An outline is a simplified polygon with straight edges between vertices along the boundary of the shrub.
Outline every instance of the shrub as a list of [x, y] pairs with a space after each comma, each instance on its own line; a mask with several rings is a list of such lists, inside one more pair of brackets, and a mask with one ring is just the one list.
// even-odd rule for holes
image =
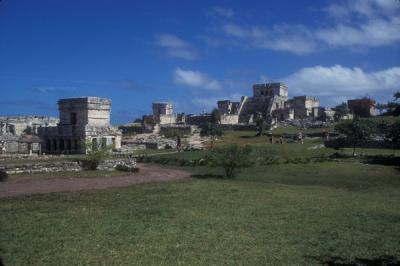
[[347, 138], [353, 145], [353, 155], [356, 156], [355, 149], [356, 151], [356, 146], [359, 141], [368, 139], [373, 134], [377, 131], [377, 124], [374, 120], [368, 119], [357, 119], [351, 120], [347, 120], [340, 123], [335, 126], [335, 130], [342, 134], [344, 134]]
[[127, 172], [137, 173], [141, 170], [139, 168], [135, 167], [130, 167], [126, 165], [118, 165], [114, 168], [118, 171]]
[[213, 148], [213, 144], [217, 137], [217, 136], [221, 136], [223, 133], [222, 129], [217, 125], [209, 122], [206, 122], [200, 126], [201, 130], [200, 135], [204, 137], [205, 136], [209, 136], [211, 140], [210, 144], [211, 148], [212, 150]]
[[210, 152], [208, 156], [208, 160], [212, 166], [218, 166], [223, 167], [225, 171], [225, 175], [230, 178], [234, 177], [236, 169], [244, 167], [248, 167], [252, 165], [252, 163], [250, 159], [251, 147], [247, 145], [245, 146], [240, 146], [236, 144], [232, 144], [227, 146], [219, 147]]
[[108, 146], [104, 147], [99, 147], [96, 143], [88, 142], [85, 144], [86, 150], [86, 156], [82, 161], [82, 165], [85, 169], [90, 170], [95, 170], [97, 169], [99, 164], [105, 159], [111, 150], [111, 147]]
[[8, 175], [6, 171], [4, 170], [6, 169], [0, 169], [0, 182], [6, 181], [8, 179]]

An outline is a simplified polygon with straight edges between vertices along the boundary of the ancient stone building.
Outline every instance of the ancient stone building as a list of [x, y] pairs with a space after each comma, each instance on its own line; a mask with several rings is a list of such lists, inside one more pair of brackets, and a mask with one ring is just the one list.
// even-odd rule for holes
[[176, 123], [176, 116], [174, 113], [174, 109], [172, 104], [167, 102], [156, 102], [152, 104], [153, 114], [156, 123], [159, 124], [172, 124]]
[[[286, 107], [290, 109], [294, 109], [294, 118], [297, 119], [301, 119], [309, 117], [314, 115], [313, 110], [313, 108], [318, 108], [319, 106], [319, 101], [317, 98], [308, 96], [297, 96], [292, 99], [289, 100]], [[314, 112], [318, 112], [317, 110]]]
[[236, 114], [240, 105], [240, 102], [233, 102], [229, 100], [223, 100], [217, 102], [217, 107], [221, 114]]
[[10, 154], [14, 153], [23, 154], [41, 154], [41, 146], [42, 140], [38, 136], [34, 135], [30, 135], [24, 134], [20, 136], [9, 134], [0, 135], [0, 154]]
[[248, 97], [244, 96], [239, 103], [231, 102], [227, 100], [218, 102], [218, 108], [222, 114], [221, 123], [226, 124], [234, 124], [237, 117], [237, 123], [251, 123], [254, 119], [254, 117], [260, 116], [266, 119], [272, 117], [275, 110], [282, 110], [285, 108], [285, 104], [288, 100], [288, 87], [283, 83], [266, 83], [262, 84], [257, 84], [253, 85], [253, 97]]
[[253, 123], [256, 117], [261, 117], [264, 119], [268, 120], [272, 123], [278, 121], [298, 119], [302, 119], [310, 117], [316, 117], [321, 115], [323, 111], [319, 109], [319, 100], [314, 97], [304, 96], [298, 96], [289, 100], [288, 95], [288, 87], [283, 83], [265, 83], [263, 84], [257, 84], [253, 85], [253, 96], [251, 97], [243, 96], [240, 102], [232, 102], [228, 100], [218, 101], [217, 105], [218, 109], [221, 113], [221, 124], [246, 124]]
[[177, 115], [174, 113], [174, 109], [172, 104], [168, 102], [153, 102], [152, 105], [153, 115], [144, 115], [142, 118], [142, 131], [146, 133], [158, 133], [160, 129], [160, 125], [170, 125], [175, 124], [179, 122], [185, 121], [185, 116], [182, 114]]
[[220, 123], [224, 125], [231, 125], [238, 124], [239, 122], [239, 117], [238, 113], [240, 106], [240, 102], [233, 102], [229, 100], [223, 100], [217, 102], [217, 108], [221, 114], [220, 119]]
[[0, 116], [0, 135], [8, 133], [19, 136], [25, 133], [33, 134], [37, 134], [39, 127], [55, 126], [59, 123], [59, 119], [51, 117], [45, 116]]
[[368, 98], [363, 98], [359, 99], [356, 99], [348, 100], [348, 107], [350, 111], [350, 113], [354, 115], [356, 117], [368, 117], [375, 116], [376, 114], [376, 104], [375, 100]]
[[80, 98], [76, 98], [62, 99], [58, 101], [60, 120], [58, 125], [54, 127], [49, 127], [39, 128], [39, 135], [43, 140], [42, 151], [48, 153], [85, 153], [85, 143], [90, 142], [99, 146], [111, 146], [116, 149], [120, 148], [121, 144], [121, 131], [110, 125], [111, 100], [106, 98], [94, 97], [84, 97]]

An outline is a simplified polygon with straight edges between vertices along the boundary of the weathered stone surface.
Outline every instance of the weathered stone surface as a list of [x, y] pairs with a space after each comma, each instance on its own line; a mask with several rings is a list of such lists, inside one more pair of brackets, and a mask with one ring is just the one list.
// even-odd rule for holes
[[121, 131], [110, 125], [111, 100], [106, 98], [94, 97], [84, 97], [82, 98], [77, 98], [63, 99], [59, 100], [60, 124], [55, 127], [48, 127], [39, 129], [39, 134], [44, 141], [43, 151], [47, 153], [85, 153], [85, 142], [91, 142], [100, 146], [111, 146], [115, 149], [121, 148]]
[[37, 134], [38, 128], [43, 127], [52, 126], [56, 126], [59, 121], [59, 119], [53, 117], [45, 116], [0, 116], [0, 135], [8, 133], [10, 134], [19, 136], [30, 126], [31, 132]]
[[[5, 170], [9, 174], [32, 173], [52, 172], [73, 171], [79, 171], [83, 170], [82, 164], [76, 161], [64, 161], [62, 162], [45, 162], [35, 163], [13, 164], [7, 164], [0, 167]], [[119, 165], [123, 165], [128, 167], [135, 168], [136, 166], [136, 158], [130, 158], [128, 159], [106, 160], [101, 163], [98, 167], [99, 170], [113, 170]]]

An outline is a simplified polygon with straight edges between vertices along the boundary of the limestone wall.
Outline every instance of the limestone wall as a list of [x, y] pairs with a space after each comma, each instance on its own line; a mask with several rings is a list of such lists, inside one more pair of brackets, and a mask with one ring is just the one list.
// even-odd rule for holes
[[[82, 171], [83, 169], [81, 163], [72, 161], [70, 162], [65, 161], [61, 162], [43, 162], [37, 163], [15, 164], [8, 164], [0, 167], [6, 170], [8, 174], [33, 173], [53, 172], [72, 171]], [[98, 170], [104, 170], [108, 171], [115, 170], [116, 165], [124, 165], [130, 167], [136, 167], [136, 161], [135, 157], [130, 159], [106, 160], [99, 165]]]
[[110, 122], [111, 100], [106, 98], [94, 97], [85, 97], [81, 98], [76, 98], [62, 99], [58, 101], [60, 116], [60, 125], [80, 125], [103, 126], [109, 126]]
[[46, 116], [0, 116], [0, 134], [11, 133], [11, 134], [20, 135], [29, 127], [32, 129], [33, 133], [37, 133], [38, 128], [52, 126], [56, 126], [59, 121], [57, 118], [50, 117]]
[[221, 124], [223, 125], [228, 124], [226, 125], [231, 125], [238, 124], [239, 122], [239, 115], [221, 115], [220, 120], [221, 120]]

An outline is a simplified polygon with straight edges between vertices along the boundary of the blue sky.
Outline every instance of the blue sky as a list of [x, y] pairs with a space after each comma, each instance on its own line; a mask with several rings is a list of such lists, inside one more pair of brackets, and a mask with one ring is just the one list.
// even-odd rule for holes
[[35, 0], [0, 0], [0, 115], [58, 115], [56, 102], [60, 98], [83, 96], [99, 96], [112, 98], [112, 122], [125, 123], [151, 111], [151, 101], [170, 101], [175, 104], [177, 112], [195, 113], [212, 109], [218, 99], [238, 100], [241, 95], [252, 95], [251, 85], [255, 83], [275, 81], [283, 81], [288, 84], [290, 96], [307, 95], [319, 97], [323, 105], [331, 106], [349, 98], [369, 95], [379, 101], [388, 101], [394, 92], [400, 89], [400, 2], [395, 0], [356, 0], [320, 1], [311, 0], [229, 1], [169, 1]]

